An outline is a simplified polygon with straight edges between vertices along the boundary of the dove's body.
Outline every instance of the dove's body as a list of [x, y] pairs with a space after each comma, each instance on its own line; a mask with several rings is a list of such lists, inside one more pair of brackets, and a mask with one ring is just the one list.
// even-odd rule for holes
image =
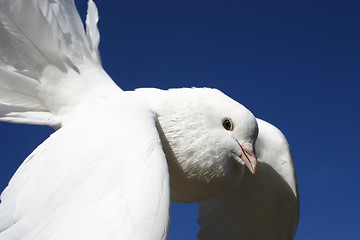
[[[71, 0], [46, 1], [0, 0], [0, 33], [1, 39], [0, 52], [0, 120], [19, 123], [52, 125], [57, 130], [28, 157], [18, 170], [1, 196], [0, 215], [0, 240], [20, 239], [24, 240], [87, 239], [167, 239], [170, 199], [182, 202], [193, 202], [207, 200], [239, 185], [247, 166], [252, 173], [256, 171], [256, 163], [253, 147], [257, 138], [264, 143], [255, 150], [261, 155], [268, 145], [269, 139], [258, 133], [258, 122], [247, 109], [217, 90], [204, 88], [162, 90], [144, 89], [126, 92], [117, 87], [101, 66], [97, 47], [99, 40], [97, 29], [97, 11], [93, 2], [89, 1], [86, 36], [74, 5]], [[264, 161], [277, 171], [292, 190], [293, 198], [297, 198], [295, 175], [290, 154], [285, 157], [289, 164], [283, 169], [277, 169], [277, 153]], [[296, 203], [276, 228], [283, 228], [282, 222], [297, 222], [297, 214], [291, 214], [298, 208]], [[223, 200], [214, 201], [215, 212], [221, 212]], [[286, 230], [294, 233], [296, 227], [291, 223]], [[214, 226], [205, 222], [202, 235], [206, 235], [207, 226]], [[279, 145], [285, 146], [285, 152], [290, 153], [286, 141]], [[226, 226], [231, 229], [238, 228], [237, 224]], [[241, 205], [243, 199], [235, 199]], [[260, 184], [266, 188], [266, 181]]]

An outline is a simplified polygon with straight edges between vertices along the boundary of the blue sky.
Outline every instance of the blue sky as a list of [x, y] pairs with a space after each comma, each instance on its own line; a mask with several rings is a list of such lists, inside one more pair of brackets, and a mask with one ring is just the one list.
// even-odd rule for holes
[[[140, 0], [112, 1], [98, 1], [101, 39], [100, 48], [104, 68], [120, 87], [126, 90], [142, 87], [153, 87], [165, 89], [179, 87], [210, 87], [217, 88], [244, 105], [258, 117], [270, 122], [283, 131], [291, 146], [297, 171], [301, 201], [300, 220], [296, 240], [327, 239], [360, 239], [358, 228], [360, 210], [358, 205], [360, 201], [358, 173], [360, 160], [357, 154], [360, 131], [358, 125], [360, 121], [359, 105], [360, 79], [360, 3], [356, 1], [291, 1], [172, 1], [144, 1]], [[0, 122], [0, 189], [4, 188], [14, 172], [26, 156], [52, 132], [49, 127], [14, 125]], [[172, 209], [172, 218], [169, 239], [195, 239], [197, 210], [197, 205], [175, 204]], [[81, 16], [85, 16], [86, 1], [77, 1]]]

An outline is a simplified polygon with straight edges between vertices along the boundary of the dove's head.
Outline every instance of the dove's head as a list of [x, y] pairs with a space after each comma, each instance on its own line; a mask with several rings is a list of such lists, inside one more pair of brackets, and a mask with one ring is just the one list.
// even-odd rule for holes
[[240, 181], [245, 171], [255, 173], [257, 164], [254, 149], [254, 144], [257, 138], [258, 132], [257, 122], [252, 113], [243, 106], [216, 89], [200, 88], [185, 88], [181, 89], [172, 89], [165, 91], [155, 89], [149, 98], [152, 105], [157, 114], [158, 128], [168, 163], [170, 175], [171, 195], [172, 200], [180, 202], [195, 202], [205, 200], [217, 195], [233, 186]]

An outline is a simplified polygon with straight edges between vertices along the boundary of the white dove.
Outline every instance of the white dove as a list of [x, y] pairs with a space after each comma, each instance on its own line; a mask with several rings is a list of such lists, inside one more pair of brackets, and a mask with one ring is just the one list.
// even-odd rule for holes
[[88, 12], [86, 20], [86, 34], [73, 0], [0, 0], [0, 120], [17, 123], [49, 125], [57, 130], [32, 152], [19, 168], [2, 194], [0, 208], [0, 240], [15, 240], [141, 239], [167, 239], [170, 214], [170, 200], [181, 202], [202, 202], [199, 209], [200, 239], [294, 239], [298, 220], [298, 194], [295, 172], [291, 155], [286, 139], [275, 127], [256, 118], [243, 106], [215, 89], [201, 88], [160, 90], [156, 89], [140, 89], [133, 91], [121, 91], [102, 68], [98, 50], [99, 39], [97, 9], [92, 0], [88, 1]]

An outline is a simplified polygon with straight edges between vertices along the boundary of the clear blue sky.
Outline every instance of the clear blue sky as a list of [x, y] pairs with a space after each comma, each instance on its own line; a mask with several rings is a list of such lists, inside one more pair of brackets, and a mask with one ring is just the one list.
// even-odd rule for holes
[[[291, 145], [297, 171], [301, 201], [300, 220], [296, 240], [339, 239], [360, 239], [360, 232], [358, 228], [360, 211], [359, 176], [360, 159], [357, 154], [360, 131], [359, 95], [360, 89], [360, 1], [292, 1], [195, 1], [191, 0], [175, 1], [171, 0], [155, 1], [136, 0], [104, 1], [98, 0], [101, 39], [100, 48], [104, 68], [122, 89], [129, 90], [140, 87], [155, 87], [165, 89], [177, 87], [205, 86], [217, 88], [246, 106], [256, 116], [273, 124], [282, 130]], [[3, 189], [14, 172], [29, 153], [46, 138], [51, 131], [49, 127], [38, 127], [0, 123], [0, 188]], [[197, 205], [175, 204], [173, 208], [169, 240], [194, 239], [198, 228], [196, 223]], [[85, 16], [86, 1], [77, 1], [81, 16]]]

